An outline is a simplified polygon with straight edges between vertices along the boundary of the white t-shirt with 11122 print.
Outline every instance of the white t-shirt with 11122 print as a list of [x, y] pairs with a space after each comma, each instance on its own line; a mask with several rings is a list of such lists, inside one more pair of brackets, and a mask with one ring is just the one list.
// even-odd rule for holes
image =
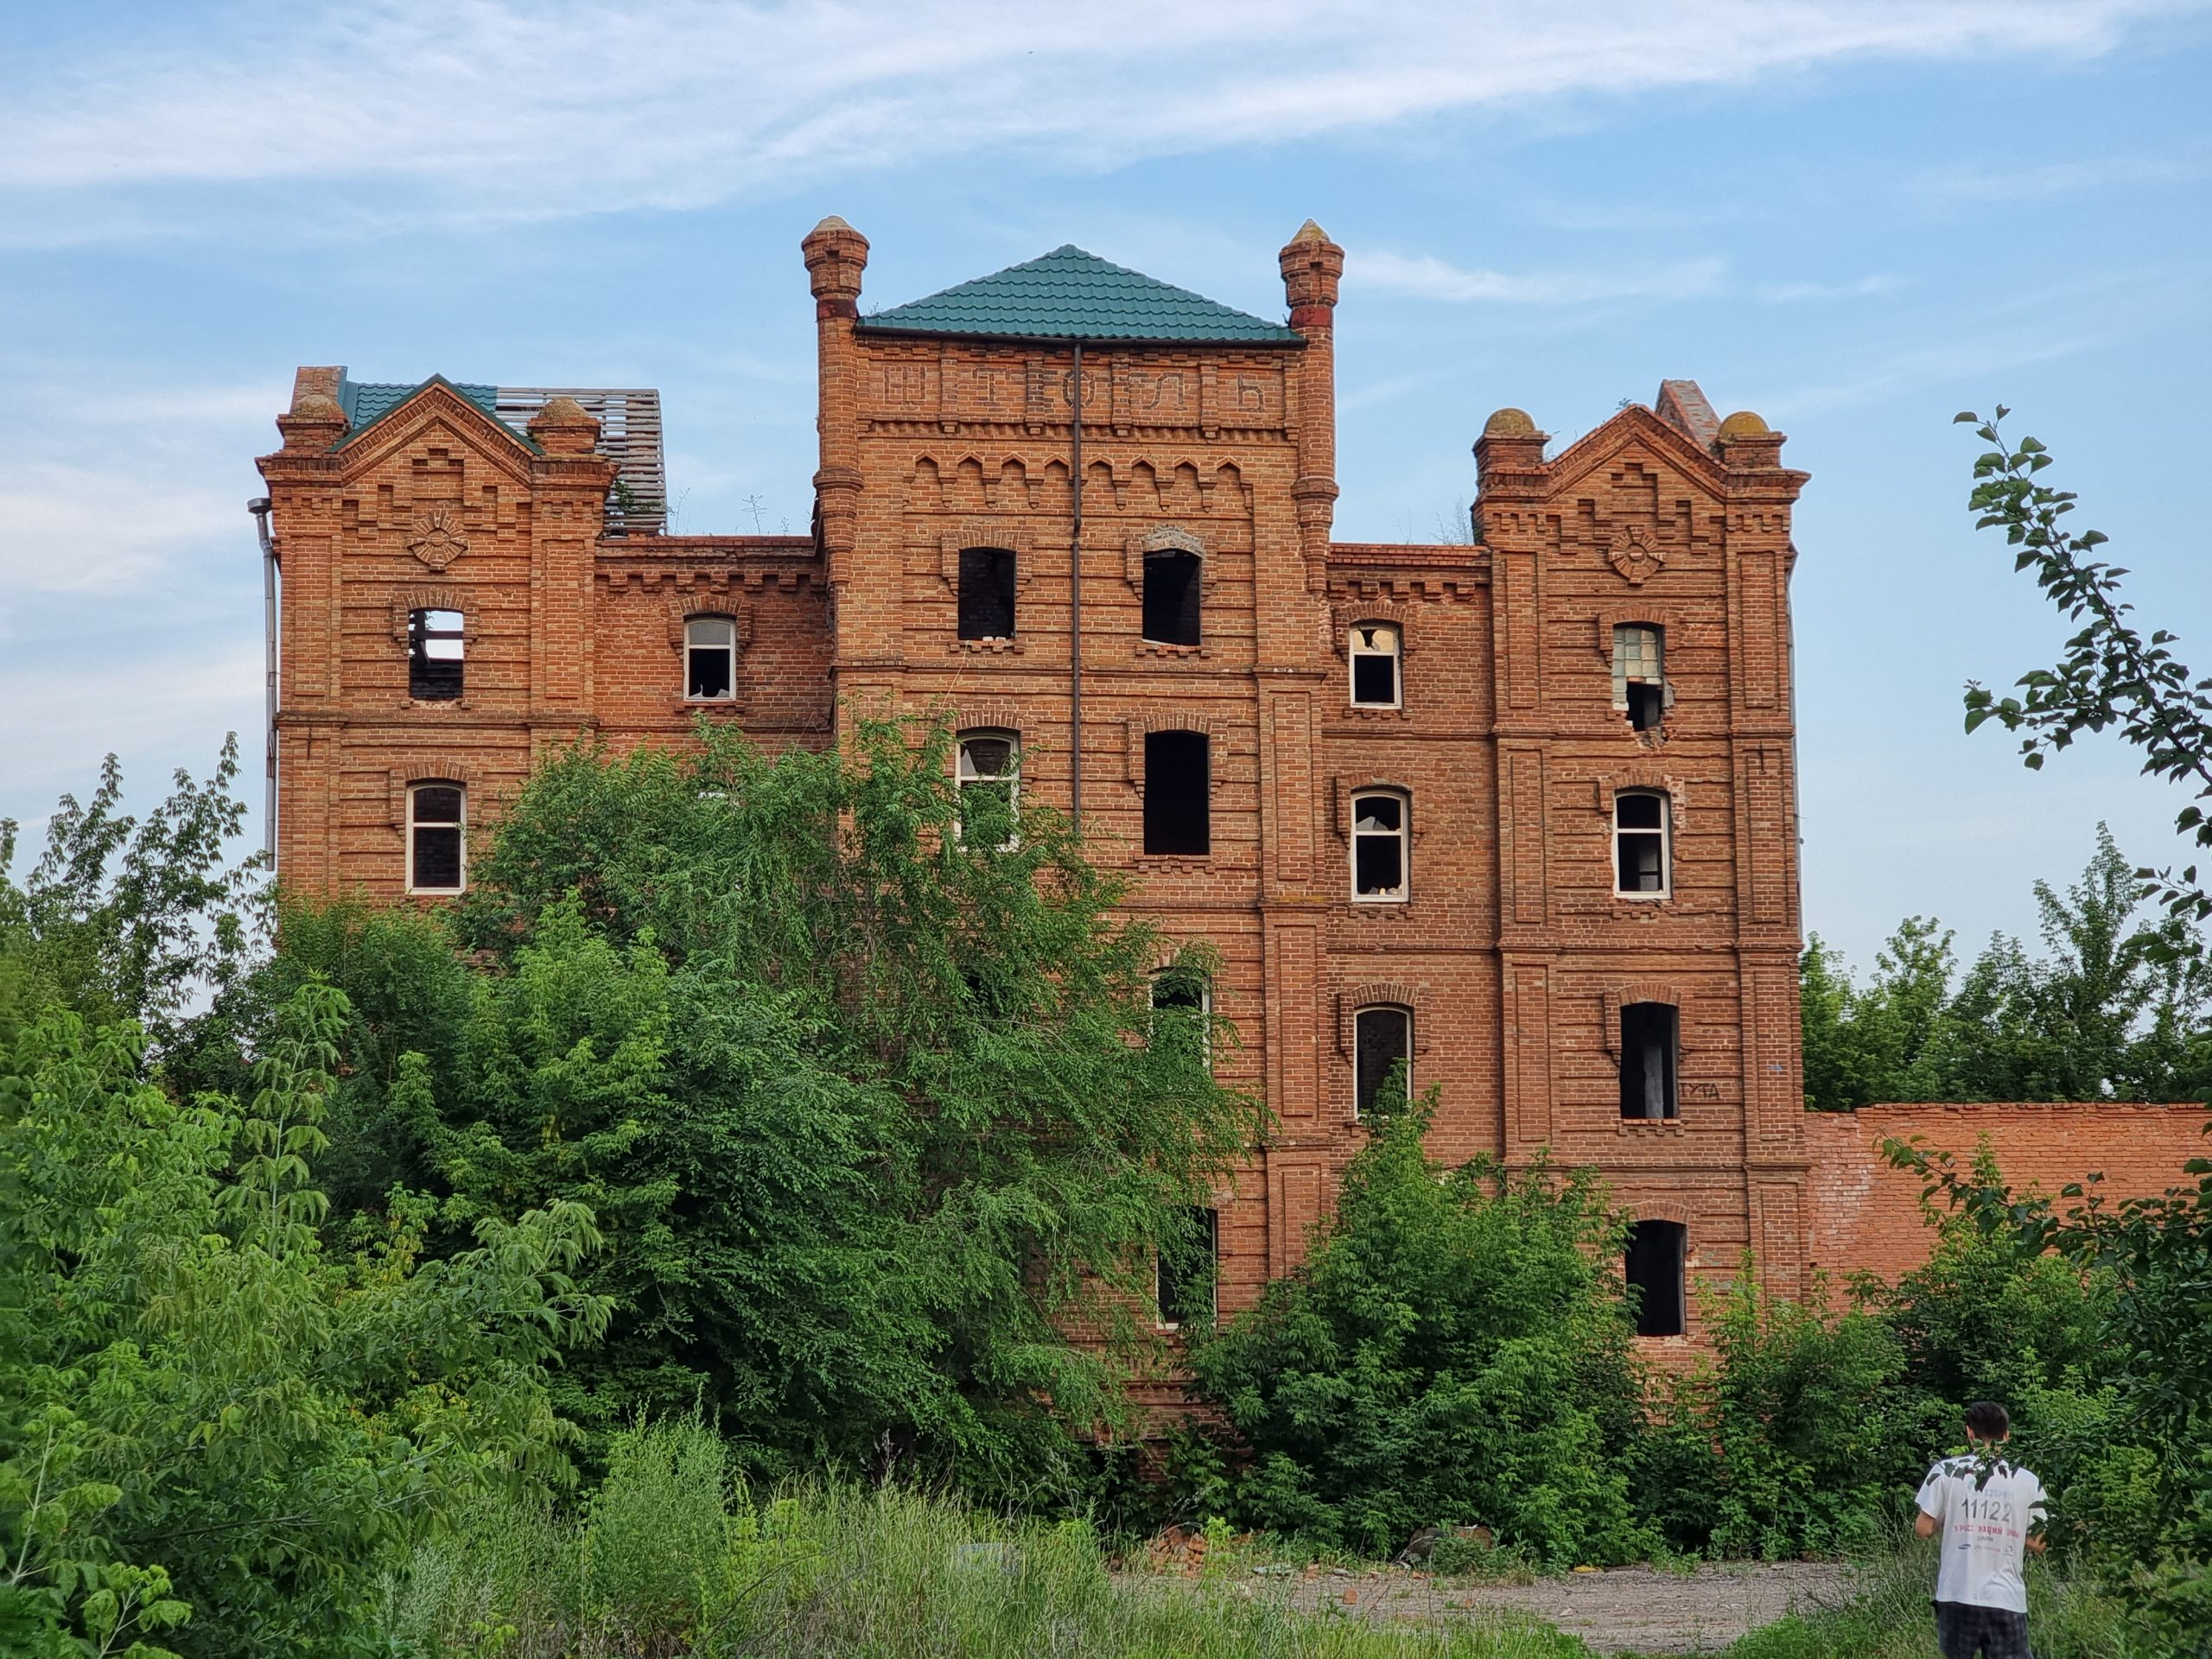
[[2045, 1518], [2046, 1493], [2034, 1473], [2000, 1459], [1964, 1456], [1943, 1459], [1932, 1467], [1917, 1493], [1918, 1508], [1938, 1522], [1942, 1556], [1934, 1599], [2025, 1612], [2027, 1605], [2021, 1570], [2027, 1533]]

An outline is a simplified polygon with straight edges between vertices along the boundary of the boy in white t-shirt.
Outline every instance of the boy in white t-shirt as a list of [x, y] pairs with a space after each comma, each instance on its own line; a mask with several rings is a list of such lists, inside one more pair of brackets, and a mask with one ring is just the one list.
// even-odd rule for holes
[[2022, 1567], [2024, 1550], [2043, 1551], [2046, 1495], [2036, 1475], [1999, 1457], [1996, 1449], [2009, 1439], [2009, 1414], [1999, 1403], [1978, 1401], [1965, 1410], [1968, 1455], [1940, 1460], [1927, 1475], [1917, 1494], [1916, 1533], [1923, 1538], [1941, 1535], [1941, 1559], [1934, 1599], [1939, 1646], [1945, 1659], [2031, 1659]]

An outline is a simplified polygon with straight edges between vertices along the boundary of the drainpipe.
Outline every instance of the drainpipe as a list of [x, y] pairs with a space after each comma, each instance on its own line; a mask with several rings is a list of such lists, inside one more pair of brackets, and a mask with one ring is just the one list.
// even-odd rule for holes
[[1082, 824], [1083, 754], [1082, 740], [1082, 681], [1083, 667], [1080, 558], [1083, 528], [1083, 346], [1079, 340], [1073, 346], [1071, 450], [1071, 824], [1079, 836]]
[[277, 604], [278, 565], [276, 544], [270, 529], [270, 498], [264, 496], [250, 500], [246, 508], [254, 518], [263, 556], [264, 597], [265, 672], [265, 774], [264, 846], [273, 867], [276, 851], [278, 657]]

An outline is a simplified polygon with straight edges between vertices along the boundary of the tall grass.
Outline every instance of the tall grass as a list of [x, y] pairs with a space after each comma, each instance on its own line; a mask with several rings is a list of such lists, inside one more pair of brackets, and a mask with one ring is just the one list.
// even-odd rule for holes
[[388, 1587], [379, 1639], [385, 1652], [417, 1659], [673, 1659], [673, 1656], [860, 1656], [884, 1659], [958, 1655], [986, 1659], [1577, 1659], [1588, 1652], [1579, 1641], [1531, 1621], [1429, 1630], [1293, 1613], [1244, 1581], [1192, 1585], [1114, 1581], [1093, 1531], [1079, 1521], [1048, 1525], [998, 1521], [951, 1502], [895, 1488], [811, 1487], [758, 1500], [729, 1478], [720, 1439], [695, 1421], [642, 1427], [617, 1439], [606, 1482], [584, 1514], [566, 1520], [537, 1510], [486, 1509], [461, 1516], [444, 1541], [422, 1550]]

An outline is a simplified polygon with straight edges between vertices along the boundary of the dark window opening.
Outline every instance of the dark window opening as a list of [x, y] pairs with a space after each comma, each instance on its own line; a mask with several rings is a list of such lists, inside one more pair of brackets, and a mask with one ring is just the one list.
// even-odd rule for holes
[[1196, 645], [1200, 642], [1201, 559], [1187, 550], [1171, 550], [1147, 554], [1144, 563], [1143, 610], [1142, 629], [1145, 640], [1179, 645]]
[[1664, 688], [1657, 683], [1631, 683], [1626, 688], [1628, 717], [1632, 728], [1640, 731], [1656, 729], [1661, 725], [1663, 715]]
[[1159, 731], [1145, 734], [1144, 852], [1154, 855], [1206, 855], [1211, 851], [1209, 739], [1206, 734], [1185, 731]]
[[1665, 894], [1668, 891], [1668, 806], [1664, 798], [1653, 791], [1623, 791], [1616, 796], [1617, 890], [1623, 894]]
[[1620, 1102], [1624, 1119], [1666, 1120], [1678, 1116], [1676, 1076], [1679, 1040], [1679, 1010], [1663, 1003], [1639, 1002], [1623, 1005], [1621, 1012], [1620, 1052]]
[[458, 700], [463, 693], [464, 665], [463, 617], [461, 612], [438, 609], [416, 609], [410, 612], [410, 697], [420, 701]]
[[1634, 1297], [1637, 1335], [1640, 1337], [1681, 1336], [1686, 1331], [1686, 1229], [1681, 1224], [1647, 1219], [1632, 1224], [1629, 1229], [1624, 1257], [1624, 1277]]
[[1355, 896], [1364, 899], [1404, 898], [1407, 892], [1406, 801], [1394, 794], [1367, 794], [1355, 797], [1352, 804]]
[[963, 639], [1003, 639], [1014, 636], [1016, 554], [1008, 549], [969, 548], [959, 552], [957, 636]]
[[1382, 1007], [1359, 1010], [1355, 1016], [1355, 1116], [1364, 1118], [1380, 1111], [1385, 1114], [1406, 1103], [1410, 1087], [1410, 1011], [1401, 1007]]
[[1215, 1282], [1218, 1253], [1218, 1215], [1212, 1208], [1194, 1208], [1186, 1211], [1180, 1237], [1165, 1242], [1157, 1259], [1156, 1300], [1161, 1324], [1211, 1323], [1216, 1313]]
[[424, 785], [410, 791], [410, 855], [409, 887], [416, 892], [454, 892], [462, 887], [463, 855], [463, 790], [453, 785]]
[[686, 651], [686, 698], [695, 700], [726, 700], [733, 696], [735, 648], [735, 623], [728, 617], [702, 616], [688, 619], [685, 626]]

